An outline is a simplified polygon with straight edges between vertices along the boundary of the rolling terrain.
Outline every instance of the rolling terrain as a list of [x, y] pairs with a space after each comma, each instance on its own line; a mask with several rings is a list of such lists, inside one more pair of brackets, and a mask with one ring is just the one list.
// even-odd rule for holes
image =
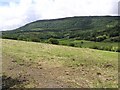
[[2, 31], [2, 38], [3, 72], [3, 88], [7, 89], [10, 88], [118, 88], [118, 55], [120, 51], [118, 44], [120, 40], [119, 35], [120, 37], [119, 30], [119, 16], [83, 16], [81, 17], [70, 17], [57, 19], [47, 20], [40, 20], [33, 22], [27, 24], [14, 30]]
[[57, 88], [118, 88], [118, 54], [117, 52], [113, 52], [97, 50], [86, 48], [79, 48], [73, 47], [48, 44], [38, 43], [34, 42], [30, 42], [15, 40], [2, 39], [2, 43], [3, 61], [3, 87], [6, 88]]
[[40, 42], [44, 42], [49, 39], [51, 38], [60, 39], [70, 39], [81, 40], [85, 40], [99, 42], [104, 42], [102, 41], [109, 42], [118, 42], [120, 41], [119, 36], [119, 26], [118, 21], [119, 23], [119, 17], [115, 16], [82, 16], [80, 17], [70, 17], [57, 19], [47, 20], [40, 20], [26, 24], [26, 25], [16, 29], [15, 30], [5, 31], [2, 32], [2, 38], [11, 39], [20, 40], [31, 41]]

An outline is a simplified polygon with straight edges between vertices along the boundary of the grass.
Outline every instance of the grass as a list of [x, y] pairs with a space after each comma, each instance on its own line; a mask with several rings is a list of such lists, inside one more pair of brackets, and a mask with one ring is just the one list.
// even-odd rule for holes
[[[108, 88], [117, 88], [118, 86], [118, 63], [118, 54], [117, 52], [113, 52], [98, 50], [91, 49], [85, 48], [78, 48], [65, 46], [61, 46], [48, 44], [39, 43], [31, 42], [20, 41], [3, 39], [2, 41], [3, 49], [3, 54], [7, 55], [15, 59], [18, 64], [20, 64], [24, 62], [22, 61], [31, 62], [35, 62], [37, 63], [41, 61], [47, 64], [49, 68], [51, 67], [55, 67], [60, 66], [58, 67], [64, 68], [66, 67], [75, 69], [75, 73], [70, 77], [72, 79], [68, 80], [64, 75], [64, 82], [70, 82], [71, 84], [73, 83], [72, 87], [79, 87], [81, 83], [82, 83], [85, 81], [88, 85], [88, 87], [99, 88], [105, 87]], [[88, 42], [83, 42], [86, 43]], [[79, 81], [84, 81], [82, 82]], [[82, 76], [79, 76], [80, 75]]]
[[74, 43], [75, 45], [75, 47], [88, 48], [94, 48], [92, 47], [96, 46], [100, 49], [101, 48], [103, 48], [103, 50], [107, 50], [104, 48], [109, 48], [113, 50], [111, 51], [116, 51], [118, 48], [118, 42], [96, 42], [83, 40], [79, 40], [69, 39], [70, 40], [66, 39], [60, 39], [59, 41], [61, 45], [69, 45], [70, 43]]

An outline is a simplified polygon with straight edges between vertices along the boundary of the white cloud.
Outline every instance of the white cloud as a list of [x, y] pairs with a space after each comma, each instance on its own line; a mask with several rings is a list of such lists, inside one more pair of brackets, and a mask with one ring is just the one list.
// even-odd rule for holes
[[117, 5], [119, 0], [1, 0], [0, 3], [2, 2], [6, 2], [10, 4], [7, 6], [1, 5], [0, 8], [0, 30], [7, 30], [16, 28], [21, 26], [29, 22], [41, 19], [47, 19], [60, 18], [64, 17], [79, 16], [99, 15], [117, 15], [117, 11], [118, 6]]

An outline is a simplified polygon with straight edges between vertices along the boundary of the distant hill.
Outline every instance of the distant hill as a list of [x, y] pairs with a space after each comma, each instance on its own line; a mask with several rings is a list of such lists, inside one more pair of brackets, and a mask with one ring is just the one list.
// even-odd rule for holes
[[3, 31], [2, 34], [2, 38], [12, 39], [21, 40], [38, 41], [45, 40], [50, 38], [63, 39], [71, 39], [71, 38], [79, 40], [84, 40], [97, 41], [99, 42], [104, 41], [108, 41], [119, 42], [119, 27], [118, 23], [119, 17], [115, 16], [83, 16], [79, 17], [70, 17], [58, 19], [46, 20], [40, 20], [33, 22], [30, 23], [25, 25], [25, 26], [18, 28], [14, 30], [8, 31]]

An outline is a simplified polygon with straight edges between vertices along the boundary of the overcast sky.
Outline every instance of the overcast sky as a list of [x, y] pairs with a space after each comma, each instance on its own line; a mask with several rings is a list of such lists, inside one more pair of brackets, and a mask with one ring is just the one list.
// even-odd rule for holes
[[52, 19], [65, 17], [80, 16], [91, 16], [98, 15], [96, 16], [110, 15], [117, 16], [118, 14], [118, 4], [119, 0], [0, 0], [0, 31], [3, 30], [9, 30], [17, 28], [26, 24], [27, 23], [37, 20], [46, 19]]

